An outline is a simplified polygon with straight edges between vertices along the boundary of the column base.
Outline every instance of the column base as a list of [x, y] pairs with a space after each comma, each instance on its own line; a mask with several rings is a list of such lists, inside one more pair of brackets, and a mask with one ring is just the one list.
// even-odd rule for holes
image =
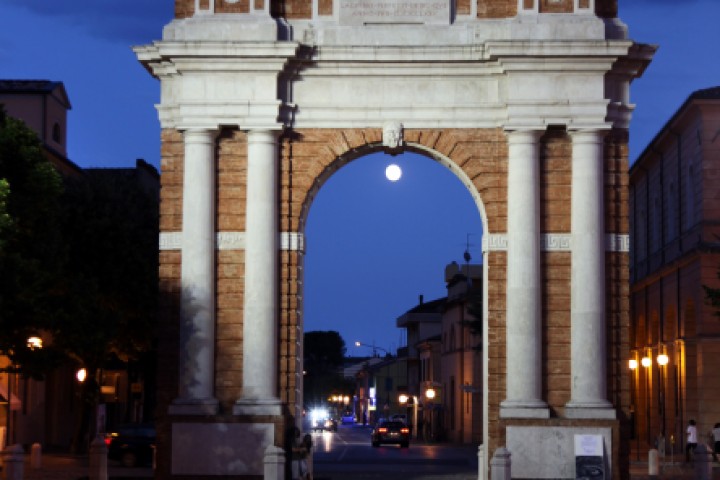
[[178, 398], [171, 403], [168, 409], [168, 414], [173, 415], [217, 415], [219, 408], [219, 401], [213, 398], [201, 399], [184, 399]]
[[237, 400], [233, 408], [233, 415], [239, 416], [242, 415], [248, 415], [257, 416], [261, 415], [278, 416], [282, 413], [281, 403], [279, 399], [275, 398], [266, 398], [262, 399], [258, 398], [244, 398]]
[[550, 410], [546, 403], [540, 400], [530, 400], [526, 401], [512, 400], [506, 400], [500, 403], [500, 418], [536, 418], [545, 419], [550, 418]]
[[565, 418], [578, 419], [616, 419], [616, 411], [610, 403], [605, 401], [589, 402], [570, 401], [565, 405], [564, 414]]

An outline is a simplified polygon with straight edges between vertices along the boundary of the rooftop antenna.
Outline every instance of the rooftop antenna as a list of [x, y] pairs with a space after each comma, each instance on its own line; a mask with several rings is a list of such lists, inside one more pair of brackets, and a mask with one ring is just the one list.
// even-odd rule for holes
[[468, 286], [471, 282], [470, 278], [469, 265], [470, 261], [472, 258], [469, 249], [471, 245], [469, 241], [471, 235], [469, 232], [466, 237], [466, 248], [463, 257], [465, 261], [466, 265], [465, 273]]

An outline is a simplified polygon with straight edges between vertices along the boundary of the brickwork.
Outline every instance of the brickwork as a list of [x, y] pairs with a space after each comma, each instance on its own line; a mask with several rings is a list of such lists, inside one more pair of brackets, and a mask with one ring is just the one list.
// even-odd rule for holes
[[574, 10], [573, 0], [540, 0], [539, 9], [540, 13], [572, 13]]
[[[517, 12], [517, 0], [457, 0], [457, 13], [463, 15], [470, 14], [470, 1], [477, 1], [477, 18], [507, 18], [515, 16]], [[308, 0], [276, 0], [271, 3], [271, 12], [273, 16], [291, 19], [308, 19], [312, 17], [312, 2]], [[543, 13], [571, 13], [573, 9], [573, 0], [564, 0], [559, 3], [547, 0], [524, 0], [525, 8], [531, 8], [535, 1], [540, 1], [539, 10]], [[206, 9], [210, 1], [214, 1], [217, 13], [245, 13], [249, 11], [249, 0], [242, 0], [235, 4], [214, 0], [201, 0], [201, 7]], [[613, 18], [617, 16], [617, 0], [596, 0], [595, 10], [597, 15], [604, 18]], [[175, 19], [187, 18], [194, 15], [195, 0], [175, 0]], [[318, 14], [323, 15], [332, 15], [332, 0], [318, 0]], [[255, 9], [262, 9], [264, 4], [263, 0], [255, 0]], [[579, 5], [583, 8], [587, 8], [589, 0], [581, 0]]]
[[219, 1], [211, 0], [215, 2], [215, 9], [216, 13], [250, 13], [250, 0], [240, 0], [236, 3], [230, 3], [223, 1]]
[[161, 167], [160, 212], [159, 227], [161, 232], [176, 231], [181, 231], [182, 227], [183, 158], [184, 154], [183, 137], [181, 133], [170, 129], [164, 129], [161, 133]]

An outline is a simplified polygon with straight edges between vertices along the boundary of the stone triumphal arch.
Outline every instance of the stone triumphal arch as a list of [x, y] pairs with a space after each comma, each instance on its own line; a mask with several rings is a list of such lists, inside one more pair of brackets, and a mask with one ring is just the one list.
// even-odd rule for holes
[[628, 458], [629, 378], [623, 368], [628, 355], [628, 268], [627, 141], [630, 116], [629, 85], [649, 63], [654, 48], [629, 41], [626, 27], [617, 16], [616, 0], [175, 0], [175, 19], [165, 26], [161, 41], [135, 48], [138, 58], [161, 83], [162, 169], [160, 255], [162, 298], [157, 478], [260, 478], [264, 460], [280, 453], [287, 427], [297, 420], [302, 403], [302, 311], [303, 219], [317, 189], [338, 166], [368, 151], [418, 151], [450, 165], [482, 207], [485, 276], [485, 452], [505, 446], [512, 454], [514, 478], [574, 478], [573, 436], [580, 434], [601, 435], [607, 462], [616, 478], [622, 477]]

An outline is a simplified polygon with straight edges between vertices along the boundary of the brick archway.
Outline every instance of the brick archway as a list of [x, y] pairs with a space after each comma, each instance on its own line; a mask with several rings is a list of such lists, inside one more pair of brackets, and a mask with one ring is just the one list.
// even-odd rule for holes
[[442, 4], [413, 0], [413, 9], [363, 10], [348, 0], [301, 2], [295, 0], [244, 3], [225, 0], [176, 0], [176, 19], [165, 27], [162, 41], [134, 49], [142, 63], [162, 82], [160, 118], [163, 127], [160, 256], [163, 301], [157, 478], [257, 478], [263, 474], [263, 455], [284, 446], [286, 430], [298, 413], [302, 367], [299, 353], [304, 217], [318, 187], [341, 163], [373, 150], [414, 150], [449, 165], [473, 195], [481, 211], [486, 288], [485, 349], [486, 381], [485, 452], [504, 445], [514, 453], [513, 477], [560, 478], [573, 455], [572, 440], [576, 434], [601, 435], [614, 476], [622, 477], [628, 458], [629, 376], [624, 368], [628, 354], [627, 129], [632, 108], [627, 95], [630, 81], [642, 73], [654, 50], [630, 41], [609, 0], [483, 0]]

